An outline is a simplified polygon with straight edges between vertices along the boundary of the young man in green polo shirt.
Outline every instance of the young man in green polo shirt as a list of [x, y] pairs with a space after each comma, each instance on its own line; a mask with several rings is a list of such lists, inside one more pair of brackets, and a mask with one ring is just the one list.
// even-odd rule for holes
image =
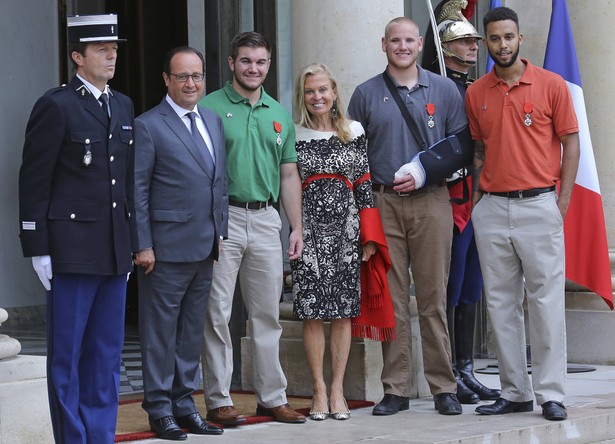
[[286, 380], [279, 361], [279, 340], [282, 330], [279, 323], [279, 296], [282, 291], [283, 270], [280, 231], [282, 225], [279, 214], [272, 205], [280, 198], [291, 228], [288, 253], [291, 260], [298, 258], [303, 247], [301, 220], [301, 184], [296, 162], [294, 123], [288, 111], [266, 93], [262, 86], [270, 66], [271, 47], [261, 34], [246, 31], [232, 40], [232, 53], [228, 60], [234, 78], [222, 88], [205, 97], [199, 104], [216, 112], [223, 119], [227, 157], [229, 193], [229, 234], [223, 243], [214, 273], [204, 333], [205, 338], [202, 359], [205, 399], [208, 410], [207, 417], [210, 421], [227, 425], [236, 425], [245, 422], [245, 417], [238, 413], [229, 394], [233, 365], [232, 347], [228, 324], [230, 320], [236, 280], [239, 273], [241, 290], [251, 326], [251, 343], [254, 384], [257, 400], [257, 414], [272, 416], [279, 422], [304, 423], [306, 419], [288, 405], [286, 395]]

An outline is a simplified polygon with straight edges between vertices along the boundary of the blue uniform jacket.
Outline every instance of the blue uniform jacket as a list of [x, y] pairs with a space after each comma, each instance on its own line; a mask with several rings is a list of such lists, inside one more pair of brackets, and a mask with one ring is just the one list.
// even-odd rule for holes
[[[75, 273], [105, 275], [123, 274], [132, 271], [131, 234], [135, 231], [131, 219], [133, 211], [134, 155], [134, 113], [131, 98], [112, 90], [110, 97], [112, 117], [110, 122], [99, 103], [76, 76], [67, 85], [49, 90], [35, 104], [27, 124], [22, 163], [19, 176], [20, 236], [23, 253], [25, 257], [50, 255], [54, 273]], [[88, 152], [92, 158], [88, 164]]]

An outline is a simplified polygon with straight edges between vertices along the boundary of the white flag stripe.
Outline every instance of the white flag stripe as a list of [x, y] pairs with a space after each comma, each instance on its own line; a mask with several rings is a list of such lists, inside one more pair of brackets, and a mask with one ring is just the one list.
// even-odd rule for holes
[[568, 86], [571, 94], [577, 116], [579, 127], [580, 149], [580, 155], [578, 171], [575, 183], [596, 193], [600, 194], [600, 190], [593, 149], [585, 106], [584, 96], [582, 88], [575, 84], [567, 81]]

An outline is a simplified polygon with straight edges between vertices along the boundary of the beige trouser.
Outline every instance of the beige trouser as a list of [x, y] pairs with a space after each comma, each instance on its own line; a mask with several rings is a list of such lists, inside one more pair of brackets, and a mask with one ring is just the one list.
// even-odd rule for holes
[[213, 277], [204, 329], [204, 343], [202, 356], [203, 384], [207, 409], [233, 405], [229, 392], [233, 369], [233, 352], [228, 323], [231, 317], [232, 303], [236, 280], [239, 274], [241, 293], [248, 312], [248, 321], [251, 326], [252, 374], [257, 403], [268, 408], [279, 406], [288, 402], [285, 393], [287, 382], [279, 361], [279, 341], [282, 329], [279, 323], [279, 301], [282, 290], [282, 250], [280, 238], [281, 222], [278, 212], [273, 207], [257, 210], [248, 210], [229, 206], [228, 239], [224, 240], [218, 261], [214, 266]]
[[[563, 222], [557, 206], [557, 198], [554, 191], [530, 198], [512, 199], [485, 194], [473, 210], [472, 217], [483, 276], [486, 302], [498, 349], [498, 363], [503, 397], [509, 401], [520, 402], [533, 400], [535, 395], [538, 404], [550, 401], [563, 401], [565, 394], [566, 358], [565, 303], [564, 297], [565, 277], [565, 264]], [[526, 294], [531, 352], [532, 384], [527, 373], [526, 342], [523, 303], [525, 289]]]
[[413, 279], [416, 285], [416, 297], [422, 343], [425, 374], [432, 394], [447, 393], [456, 393], [456, 382], [451, 368], [450, 345], [445, 314], [447, 282], [450, 262], [453, 225], [450, 198], [446, 187], [440, 187], [432, 191], [403, 197], [393, 194], [374, 192], [375, 205], [379, 208], [392, 262], [388, 277], [394, 307], [396, 323], [396, 342], [382, 342], [384, 364], [381, 379], [385, 393], [403, 396], [412, 396], [411, 348], [412, 344], [409, 301], [409, 267], [411, 262]]

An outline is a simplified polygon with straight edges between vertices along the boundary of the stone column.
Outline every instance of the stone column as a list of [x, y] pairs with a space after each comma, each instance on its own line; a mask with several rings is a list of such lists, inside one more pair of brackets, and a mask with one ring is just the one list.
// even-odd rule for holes
[[314, 62], [327, 65], [338, 78], [340, 94], [346, 106], [355, 87], [369, 78], [384, 70], [387, 58], [381, 49], [381, 38], [386, 24], [393, 18], [404, 15], [404, 2], [400, 0], [364, 0], [342, 1], [313, 0], [292, 3], [292, 47], [293, 87], [297, 72], [304, 66]]
[[613, 104], [615, 100], [615, 92], [610, 86], [612, 73], [615, 68], [615, 49], [611, 43], [612, 33], [612, 25], [615, 21], [615, 8], [611, 0], [576, 0], [567, 2], [574, 35], [590, 130], [604, 206], [609, 244], [611, 248], [615, 247], [615, 207], [612, 202], [615, 195], [615, 152], [612, 148], [615, 140], [615, 125], [613, 125]]
[[[589, 125], [603, 203], [610, 254], [612, 275], [615, 256], [615, 207], [612, 202], [615, 197], [615, 153], [612, 148], [615, 138], [612, 105], [615, 100], [615, 92], [609, 87], [611, 80], [610, 75], [615, 68], [615, 50], [611, 43], [611, 31], [615, 18], [615, 9], [611, 0], [576, 0], [567, 2], [572, 27], [574, 35]], [[615, 351], [609, 348], [600, 347], [596, 338], [615, 334], [614, 312], [610, 312], [600, 298], [592, 293], [574, 293], [567, 296], [568, 352], [569, 362], [594, 363], [612, 362], [615, 358]]]

